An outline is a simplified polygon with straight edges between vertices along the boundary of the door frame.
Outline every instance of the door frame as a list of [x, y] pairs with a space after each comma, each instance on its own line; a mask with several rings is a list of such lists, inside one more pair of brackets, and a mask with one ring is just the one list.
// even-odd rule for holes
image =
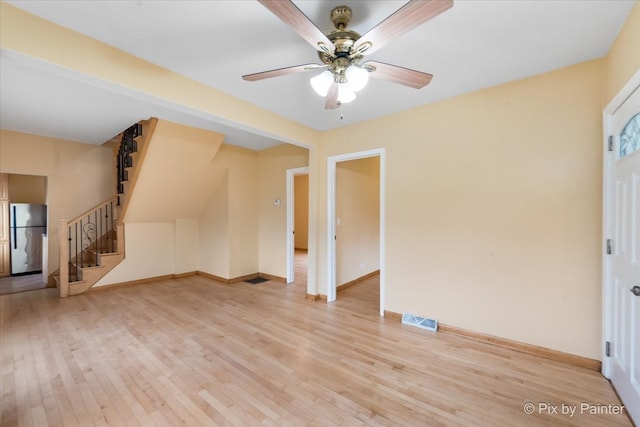
[[336, 246], [335, 242], [336, 228], [336, 167], [339, 162], [362, 159], [372, 157], [379, 157], [380, 183], [379, 207], [380, 211], [379, 232], [379, 252], [380, 274], [380, 315], [384, 317], [385, 297], [385, 273], [386, 269], [385, 258], [385, 151], [386, 149], [382, 148], [368, 150], [327, 157], [327, 163], [327, 251], [327, 302], [335, 301], [337, 292], [336, 285]]
[[309, 175], [309, 166], [289, 169], [286, 170], [286, 231], [287, 235], [286, 248], [287, 265], [286, 266], [286, 283], [292, 283], [295, 279], [295, 252], [294, 219], [295, 210], [294, 181], [295, 183], [294, 177], [297, 175]]
[[611, 375], [611, 359], [606, 356], [606, 343], [612, 339], [613, 333], [613, 297], [613, 269], [611, 257], [607, 255], [606, 241], [612, 237], [615, 214], [614, 186], [615, 180], [613, 175], [615, 162], [617, 158], [615, 151], [608, 152], [608, 138], [612, 133], [612, 117], [627, 99], [640, 84], [640, 71], [639, 69], [606, 106], [603, 111], [603, 224], [602, 247], [602, 314], [602, 375], [609, 379]]

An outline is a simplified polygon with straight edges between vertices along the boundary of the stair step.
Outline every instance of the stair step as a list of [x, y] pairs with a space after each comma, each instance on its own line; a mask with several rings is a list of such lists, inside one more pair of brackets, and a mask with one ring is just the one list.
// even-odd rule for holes
[[70, 262], [72, 268], [76, 268], [80, 270], [85, 270], [102, 266], [101, 259], [107, 259], [110, 257], [116, 257], [121, 255], [121, 253], [117, 251], [115, 252], [111, 252], [99, 253], [94, 250], [91, 250], [86, 253], [91, 253], [91, 257], [88, 257], [92, 260], [91, 262], [87, 261], [87, 257], [85, 255], [85, 260], [83, 264], [79, 265], [75, 262]]
[[74, 295], [78, 295], [83, 293], [91, 287], [94, 284], [86, 281], [76, 281], [78, 282], [73, 282], [69, 283], [69, 294], [70, 296]]
[[90, 266], [86, 264], [84, 267], [71, 263], [70, 271], [74, 273], [77, 269], [78, 278], [84, 281], [94, 283], [106, 274], [115, 265], [121, 261], [124, 257], [121, 252], [109, 252], [111, 253], [95, 254], [99, 256], [98, 263]]
[[123, 192], [118, 194], [126, 194], [128, 193], [128, 189], [129, 187], [130, 181], [122, 181], [121, 183], [123, 190]]
[[138, 161], [139, 155], [139, 151], [137, 152], [133, 152], [129, 154], [129, 156], [132, 160], [132, 165], [124, 169], [132, 169], [136, 167]]

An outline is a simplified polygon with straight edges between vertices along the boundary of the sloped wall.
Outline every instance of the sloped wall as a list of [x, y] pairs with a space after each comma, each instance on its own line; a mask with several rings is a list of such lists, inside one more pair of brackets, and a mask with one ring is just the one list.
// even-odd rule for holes
[[207, 184], [215, 178], [216, 172], [213, 161], [224, 139], [224, 135], [159, 119], [154, 134], [148, 144], [147, 153], [139, 172], [138, 179], [132, 192], [128, 208], [123, 219], [125, 223], [169, 222], [177, 219], [198, 218], [213, 194], [213, 189]]

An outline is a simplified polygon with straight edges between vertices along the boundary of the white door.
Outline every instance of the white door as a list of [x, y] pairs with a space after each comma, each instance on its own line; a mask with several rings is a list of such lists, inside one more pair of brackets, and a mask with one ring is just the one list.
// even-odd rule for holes
[[613, 179], [611, 190], [613, 212], [611, 212], [613, 239], [611, 243], [610, 296], [610, 303], [606, 314], [610, 327], [611, 380], [628, 412], [636, 424], [640, 424], [640, 88], [636, 88], [632, 94], [612, 116], [610, 123], [614, 138], [612, 171], [610, 175]]

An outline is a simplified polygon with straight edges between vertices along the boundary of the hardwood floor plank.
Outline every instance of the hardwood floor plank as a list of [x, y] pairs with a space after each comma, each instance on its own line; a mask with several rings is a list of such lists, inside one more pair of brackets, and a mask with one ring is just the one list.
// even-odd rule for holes
[[216, 397], [207, 390], [202, 390], [197, 394], [218, 413], [222, 416], [225, 422], [231, 423], [231, 425], [242, 425], [242, 421], [234, 412], [230, 410], [228, 406], [219, 401]]
[[449, 334], [432, 333], [379, 316], [378, 278], [372, 277], [342, 291], [335, 303], [306, 300], [306, 277], [297, 266], [295, 283], [287, 285], [275, 282], [222, 284], [197, 275], [147, 284], [124, 286], [61, 300], [52, 289], [0, 296], [1, 380], [0, 425], [5, 426], [43, 425], [56, 426], [199, 426], [317, 425], [382, 426], [631, 426], [625, 415], [553, 414], [540, 411], [528, 416], [523, 409], [526, 402], [576, 406], [583, 402], [620, 405], [609, 383], [597, 372]]

